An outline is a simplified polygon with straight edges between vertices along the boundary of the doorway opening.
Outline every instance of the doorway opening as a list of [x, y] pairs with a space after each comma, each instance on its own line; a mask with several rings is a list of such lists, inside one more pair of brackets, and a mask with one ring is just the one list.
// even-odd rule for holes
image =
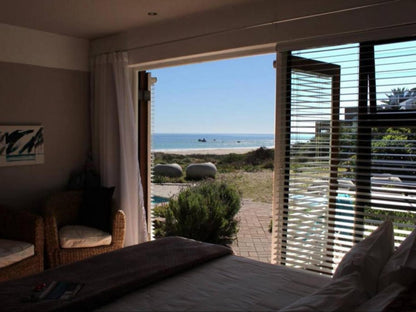
[[[241, 196], [241, 207], [236, 216], [238, 223], [238, 231], [235, 238], [230, 244], [235, 254], [270, 263], [273, 174], [275, 113], [275, 72], [273, 65], [275, 54], [260, 55], [172, 67], [152, 70], [149, 74], [156, 82], [151, 93], [151, 130], [149, 136], [150, 146], [151, 179], [148, 186], [151, 202], [149, 216], [152, 238], [160, 237], [160, 225], [166, 220], [159, 210], [169, 205], [169, 199], [177, 199], [179, 194], [185, 190], [195, 187], [209, 180], [228, 185], [236, 189]], [[203, 179], [195, 179], [188, 168], [193, 165], [203, 165], [216, 172]], [[177, 173], [160, 174], [160, 167]]]

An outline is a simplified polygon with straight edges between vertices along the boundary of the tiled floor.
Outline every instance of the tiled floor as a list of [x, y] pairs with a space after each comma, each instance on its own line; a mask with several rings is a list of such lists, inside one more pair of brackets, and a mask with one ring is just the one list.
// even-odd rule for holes
[[[254, 202], [248, 199], [242, 199], [242, 206], [237, 216], [240, 219], [239, 230], [236, 241], [234, 241], [231, 247], [236, 255], [246, 257], [264, 262], [270, 262], [271, 254], [271, 233], [268, 232], [270, 223], [272, 211], [272, 204]], [[153, 184], [153, 194], [164, 197], [170, 197], [180, 192], [183, 187], [189, 186], [185, 184]]]
[[237, 240], [231, 246], [235, 254], [264, 262], [270, 262], [271, 254], [271, 233], [269, 233], [269, 227], [272, 211], [272, 205], [270, 204], [254, 202], [245, 198], [242, 202], [242, 206], [238, 215], [240, 222], [240, 228], [237, 236]]

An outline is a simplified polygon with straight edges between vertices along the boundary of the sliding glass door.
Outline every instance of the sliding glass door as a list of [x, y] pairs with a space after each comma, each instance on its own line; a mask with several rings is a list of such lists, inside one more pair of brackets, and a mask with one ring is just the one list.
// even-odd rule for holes
[[330, 250], [332, 250], [330, 237], [333, 232], [333, 225], [329, 222], [332, 217], [334, 204], [334, 190], [327, 186], [336, 187], [336, 171], [337, 151], [331, 150], [331, 146], [337, 146], [338, 132], [331, 132], [331, 127], [339, 129], [334, 123], [338, 123], [340, 70], [338, 65], [292, 56], [290, 60], [291, 67], [290, 76], [290, 112], [287, 117], [288, 123], [287, 129], [290, 133], [286, 145], [289, 151], [289, 157], [287, 163], [288, 174], [286, 178], [287, 186], [286, 202], [284, 213], [286, 221], [284, 225], [285, 238], [281, 245], [282, 253], [281, 263], [293, 265], [299, 267], [315, 270], [316, 266], [331, 268], [332, 256]]
[[277, 146], [276, 159], [275, 196], [273, 225], [273, 262], [331, 275], [344, 254], [356, 243], [364, 238], [382, 222], [388, 218], [395, 222], [395, 233], [397, 245], [415, 227], [416, 197], [416, 124], [416, 41], [388, 43], [366, 43], [279, 53], [277, 88], [277, 110], [281, 115], [277, 117]]

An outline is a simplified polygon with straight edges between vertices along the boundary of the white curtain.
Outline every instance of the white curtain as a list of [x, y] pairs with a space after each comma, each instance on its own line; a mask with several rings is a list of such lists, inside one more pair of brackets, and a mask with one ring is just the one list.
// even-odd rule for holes
[[147, 231], [143, 199], [143, 192], [140, 178], [138, 158], [138, 145], [134, 122], [134, 109], [129, 77], [127, 52], [118, 52], [97, 56], [91, 61], [91, 120], [92, 154], [94, 163], [101, 176], [101, 181], [103, 185], [108, 187], [115, 186], [115, 198], [121, 209], [125, 212], [127, 221], [125, 246], [133, 245], [147, 240]]

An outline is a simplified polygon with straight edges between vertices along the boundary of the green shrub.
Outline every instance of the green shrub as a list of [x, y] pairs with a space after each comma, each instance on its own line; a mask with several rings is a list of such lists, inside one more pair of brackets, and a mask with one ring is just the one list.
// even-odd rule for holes
[[231, 153], [224, 155], [199, 154], [185, 155], [167, 154], [159, 152], [154, 153], [154, 165], [162, 163], [177, 163], [184, 168], [192, 163], [211, 162], [215, 164], [219, 173], [233, 172], [241, 170], [252, 171], [257, 171], [263, 169], [273, 169], [274, 155], [274, 149], [269, 149], [265, 147], [261, 147], [257, 149], [244, 154]]
[[165, 183], [182, 183], [186, 182], [186, 180], [184, 176], [178, 177], [167, 177], [158, 175], [154, 175], [152, 178], [152, 183], [162, 184]]
[[205, 242], [221, 244], [230, 244], [236, 237], [238, 230], [238, 221], [235, 217], [240, 208], [240, 195], [234, 187], [230, 186], [223, 182], [208, 181], [187, 189], [183, 191], [179, 194], [177, 199], [171, 199], [169, 204], [157, 207], [154, 211], [154, 216], [158, 218], [155, 224], [155, 237], [158, 238], [168, 236], [181, 236]]
[[155, 183], [159, 183], [159, 184], [163, 183], [167, 183], [167, 178], [163, 176], [159, 175], [157, 175], [155, 174], [152, 179], [152, 182]]
[[264, 163], [262, 167], [262, 168], [266, 169], [270, 169], [273, 170], [274, 168], [274, 163], [273, 161], [269, 161], [269, 162]]
[[259, 165], [265, 162], [273, 161], [274, 157], [274, 149], [269, 149], [265, 147], [261, 147], [257, 149], [248, 153], [247, 152], [247, 157], [246, 161], [248, 164], [255, 165], [253, 166]]

